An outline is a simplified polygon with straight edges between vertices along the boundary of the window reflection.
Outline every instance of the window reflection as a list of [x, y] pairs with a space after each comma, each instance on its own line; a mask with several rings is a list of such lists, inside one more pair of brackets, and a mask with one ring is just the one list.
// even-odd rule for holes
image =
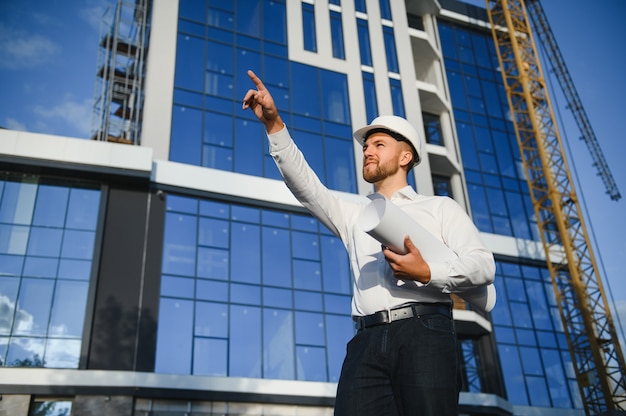
[[79, 359], [86, 304], [100, 200], [99, 190], [68, 183], [54, 183], [50, 180], [37, 177], [26, 178], [22, 177], [5, 176], [0, 179], [0, 277], [0, 346], [0, 365], [64, 368], [77, 368]]

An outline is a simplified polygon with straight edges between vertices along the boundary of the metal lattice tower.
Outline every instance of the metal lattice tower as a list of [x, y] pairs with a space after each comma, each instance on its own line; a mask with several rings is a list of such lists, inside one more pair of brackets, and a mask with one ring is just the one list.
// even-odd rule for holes
[[114, 10], [109, 9], [103, 18], [98, 59], [94, 110], [92, 139], [97, 140], [139, 145], [141, 129], [143, 98], [144, 94], [143, 87], [147, 48], [149, 8], [150, 0], [118, 0]]

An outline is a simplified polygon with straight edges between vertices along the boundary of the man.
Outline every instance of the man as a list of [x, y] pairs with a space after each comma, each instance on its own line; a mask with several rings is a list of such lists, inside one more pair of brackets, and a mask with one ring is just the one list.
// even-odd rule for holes
[[420, 141], [416, 130], [403, 118], [392, 116], [380, 116], [367, 126], [356, 131], [353, 136], [363, 147], [363, 178], [373, 184], [376, 191], [398, 206], [456, 253], [459, 259], [438, 263], [425, 261], [409, 237], [404, 239], [406, 254], [398, 254], [381, 245], [360, 228], [357, 220], [366, 205], [342, 200], [334, 196], [318, 179], [291, 138], [281, 118], [271, 95], [262, 82], [251, 70], [247, 73], [257, 88], [248, 91], [243, 100], [243, 109], [250, 108], [265, 126], [270, 145], [270, 151], [287, 185], [297, 199], [318, 219], [343, 241], [349, 255], [353, 277], [352, 314], [359, 331], [349, 343], [338, 386], [334, 413], [339, 416], [425, 415], [442, 416], [457, 414], [459, 386], [457, 339], [452, 318], [450, 292], [451, 288], [485, 285], [493, 281], [495, 270], [493, 256], [481, 243], [477, 230], [465, 212], [450, 198], [418, 195], [407, 183], [407, 173], [421, 160]]

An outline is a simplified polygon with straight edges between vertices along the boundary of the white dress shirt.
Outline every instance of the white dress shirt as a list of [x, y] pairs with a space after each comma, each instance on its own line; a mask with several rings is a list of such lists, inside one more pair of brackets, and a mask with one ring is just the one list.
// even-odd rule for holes
[[493, 282], [495, 271], [493, 255], [480, 240], [478, 231], [466, 212], [450, 197], [419, 195], [409, 186], [397, 191], [390, 200], [398, 206], [423, 227], [447, 245], [459, 257], [455, 260], [440, 262], [428, 262], [431, 273], [431, 281], [425, 285], [416, 281], [396, 279], [384, 257], [380, 243], [361, 229], [357, 222], [360, 214], [368, 202], [365, 198], [362, 204], [340, 199], [321, 183], [290, 136], [287, 127], [269, 136], [270, 152], [289, 189], [300, 202], [315, 217], [341, 239], [348, 252], [353, 279], [352, 316], [368, 315], [381, 310], [387, 310], [411, 302], [451, 302], [450, 294]]

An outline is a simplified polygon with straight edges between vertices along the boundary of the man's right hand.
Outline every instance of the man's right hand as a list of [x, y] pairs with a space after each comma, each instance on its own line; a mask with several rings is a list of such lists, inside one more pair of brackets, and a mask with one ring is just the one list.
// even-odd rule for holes
[[279, 114], [273, 99], [271, 95], [262, 82], [252, 70], [248, 70], [247, 74], [256, 86], [256, 89], [249, 89], [244, 98], [242, 107], [244, 110], [250, 108], [257, 117], [265, 126], [268, 134], [276, 133], [285, 126]]

